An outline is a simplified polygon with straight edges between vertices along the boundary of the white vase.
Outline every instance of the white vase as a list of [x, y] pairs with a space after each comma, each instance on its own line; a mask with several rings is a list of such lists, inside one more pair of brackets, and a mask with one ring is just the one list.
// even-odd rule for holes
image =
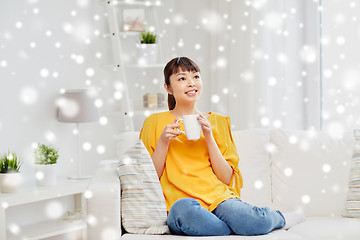
[[0, 173], [0, 188], [2, 193], [11, 193], [16, 192], [21, 184], [22, 180], [22, 176], [20, 172], [19, 174], [18, 172], [16, 173]]
[[38, 186], [55, 186], [57, 183], [57, 164], [35, 164], [35, 172], [36, 182]]
[[139, 53], [138, 64], [143, 65], [157, 64], [158, 52], [158, 45], [156, 44], [141, 44], [140, 46]]

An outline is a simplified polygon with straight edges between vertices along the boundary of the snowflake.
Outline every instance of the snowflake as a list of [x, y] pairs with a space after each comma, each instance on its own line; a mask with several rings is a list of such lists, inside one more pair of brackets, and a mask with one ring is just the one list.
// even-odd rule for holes
[[96, 148], [98, 154], [104, 154], [106, 150], [105, 146], [101, 145], [97, 146], [97, 150]]
[[270, 77], [268, 80], [268, 85], [271, 86], [275, 86], [277, 83], [277, 79], [274, 77]]
[[7, 61], [3, 60], [0, 62], [0, 66], [5, 68], [5, 66], [6, 68], [8, 64]]
[[35, 88], [31, 87], [25, 87], [21, 89], [20, 94], [20, 98], [23, 103], [27, 105], [31, 105], [35, 103], [36, 102], [38, 98], [38, 94]]
[[84, 150], [86, 151], [90, 151], [92, 147], [91, 143], [89, 142], [84, 142], [83, 145], [82, 144]]
[[53, 132], [49, 131], [48, 131], [46, 132], [45, 133], [45, 139], [50, 142], [54, 142], [56, 140], [56, 136]]
[[44, 68], [40, 70], [40, 76], [44, 78], [48, 77], [49, 73], [49, 70], [45, 68]]
[[306, 204], [310, 203], [311, 199], [309, 195], [303, 195], [301, 198], [302, 202], [305, 204]]
[[289, 168], [285, 168], [284, 171], [284, 175], [288, 177], [292, 176], [293, 172], [292, 168], [288, 167]]
[[99, 118], [99, 121], [100, 125], [104, 125], [103, 126], [108, 124], [108, 118], [104, 116], [103, 116]]
[[45, 209], [47, 216], [51, 219], [55, 219], [59, 218], [63, 216], [65, 211], [64, 208], [60, 202], [56, 201], [52, 201], [47, 204]]
[[86, 70], [86, 74], [89, 78], [90, 77], [94, 76], [95, 72], [94, 69], [90, 68], [89, 68], [87, 69]]
[[220, 99], [219, 95], [214, 94], [213, 96], [212, 94], [211, 101], [213, 103], [217, 103], [221, 100]]
[[257, 189], [262, 189], [263, 187], [263, 182], [260, 180], [258, 180], [254, 182], [254, 187]]

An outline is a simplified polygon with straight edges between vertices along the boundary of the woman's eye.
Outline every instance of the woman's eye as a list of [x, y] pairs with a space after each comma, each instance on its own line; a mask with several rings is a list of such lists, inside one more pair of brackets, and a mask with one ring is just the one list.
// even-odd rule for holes
[[182, 77], [178, 79], [180, 80], [178, 81], [181, 81], [186, 80], [184, 79], [186, 78]]
[[194, 76], [195, 79], [199, 79], [201, 77], [197, 75]]

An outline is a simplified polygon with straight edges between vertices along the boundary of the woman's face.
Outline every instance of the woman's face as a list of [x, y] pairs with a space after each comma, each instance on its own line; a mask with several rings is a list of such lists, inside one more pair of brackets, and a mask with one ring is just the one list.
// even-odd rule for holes
[[202, 82], [201, 77], [199, 72], [195, 72], [183, 71], [179, 68], [179, 72], [175, 73], [170, 76], [170, 86], [165, 84], [165, 87], [168, 93], [173, 95], [177, 103], [178, 104], [185, 103], [193, 103], [197, 101], [200, 97], [202, 90]]

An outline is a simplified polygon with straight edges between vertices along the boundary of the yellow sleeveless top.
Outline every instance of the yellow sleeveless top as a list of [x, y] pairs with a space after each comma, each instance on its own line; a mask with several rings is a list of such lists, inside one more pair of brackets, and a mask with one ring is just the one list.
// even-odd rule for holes
[[[170, 141], [164, 170], [160, 180], [166, 203], [168, 212], [174, 203], [179, 199], [188, 197], [198, 200], [202, 206], [212, 212], [221, 202], [231, 198], [240, 198], [240, 190], [243, 184], [242, 176], [238, 169], [239, 158], [237, 154], [230, 127], [230, 118], [217, 113], [209, 113], [208, 121], [210, 121], [214, 138], [222, 154], [233, 170], [233, 176], [230, 184], [226, 185], [217, 178], [211, 166], [207, 145], [203, 136], [198, 140], [187, 140], [185, 133]], [[142, 129], [140, 133], [140, 137], [151, 156], [155, 150], [156, 145], [165, 126], [173, 122], [175, 118], [169, 111], [151, 115], [145, 121]], [[181, 129], [183, 129], [183, 125], [180, 121]]]

